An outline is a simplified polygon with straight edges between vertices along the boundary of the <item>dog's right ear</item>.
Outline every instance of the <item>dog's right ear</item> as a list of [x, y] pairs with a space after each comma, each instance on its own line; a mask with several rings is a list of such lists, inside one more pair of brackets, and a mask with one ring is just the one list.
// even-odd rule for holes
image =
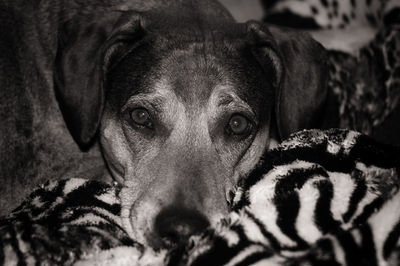
[[144, 35], [141, 18], [134, 12], [112, 11], [105, 13], [88, 15], [74, 18], [64, 23], [60, 30], [58, 47], [55, 63], [55, 84], [56, 96], [65, 121], [73, 138], [83, 150], [88, 148], [92, 142], [98, 129], [102, 114], [104, 103], [104, 94], [105, 74], [109, 68], [127, 54]]

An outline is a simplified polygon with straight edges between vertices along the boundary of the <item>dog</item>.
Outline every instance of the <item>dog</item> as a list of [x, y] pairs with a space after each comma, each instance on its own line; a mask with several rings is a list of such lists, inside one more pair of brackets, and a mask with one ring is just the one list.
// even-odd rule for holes
[[291, 133], [304, 128], [318, 127], [326, 98], [326, 78], [325, 51], [322, 46], [307, 35], [255, 22], [237, 23], [223, 6], [212, 0], [140, 1], [142, 0], [104, 2], [100, 0], [82, 2], [57, 0], [25, 4], [19, 7], [17, 3], [2, 4], [0, 16], [4, 29], [0, 34], [0, 82], [3, 94], [0, 101], [1, 119], [1, 207], [4, 212], [17, 205], [32, 187], [46, 179], [63, 178], [76, 175], [113, 181], [121, 185], [122, 212], [124, 227], [131, 236], [138, 240], [156, 247], [177, 243], [212, 223], [228, 212], [227, 199], [239, 176], [244, 175], [254, 167], [263, 151]]

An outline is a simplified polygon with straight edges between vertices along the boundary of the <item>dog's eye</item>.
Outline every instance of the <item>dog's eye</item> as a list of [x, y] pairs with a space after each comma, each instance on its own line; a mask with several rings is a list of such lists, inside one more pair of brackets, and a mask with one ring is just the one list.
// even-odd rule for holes
[[144, 126], [150, 128], [154, 127], [153, 126], [150, 116], [149, 112], [146, 109], [142, 108], [135, 108], [137, 109], [133, 109], [130, 113], [130, 116], [133, 122], [138, 125], [140, 126]]
[[243, 135], [249, 133], [249, 132], [251, 128], [251, 124], [247, 118], [242, 115], [238, 114], [234, 114], [230, 119], [228, 125], [228, 129], [227, 127], [228, 133], [229, 133], [237, 135]]

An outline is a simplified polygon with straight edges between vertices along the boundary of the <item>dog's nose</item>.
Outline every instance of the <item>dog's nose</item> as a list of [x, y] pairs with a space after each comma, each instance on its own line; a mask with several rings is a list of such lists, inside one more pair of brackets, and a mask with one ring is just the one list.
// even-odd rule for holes
[[158, 235], [164, 244], [168, 246], [180, 243], [187, 239], [192, 235], [202, 231], [210, 225], [207, 219], [204, 215], [197, 211], [188, 209], [181, 207], [170, 207], [161, 211], [157, 216], [155, 220], [155, 230]]

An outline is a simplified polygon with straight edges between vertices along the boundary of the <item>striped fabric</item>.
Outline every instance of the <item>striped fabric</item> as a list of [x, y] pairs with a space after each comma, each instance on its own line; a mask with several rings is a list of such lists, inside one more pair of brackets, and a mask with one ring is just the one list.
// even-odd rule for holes
[[118, 195], [121, 187], [78, 178], [49, 183], [33, 192], [24, 203], [7, 217], [0, 220], [0, 265], [144, 265], [148, 266], [177, 265], [400, 265], [400, 177], [400, 148], [380, 144], [369, 138], [353, 131], [334, 129], [329, 131], [309, 130], [296, 133], [276, 148], [265, 153], [254, 170], [241, 178], [229, 201], [231, 212], [229, 217], [199, 235], [191, 237], [188, 244], [172, 250], [154, 251], [129, 238], [122, 224], [120, 215], [121, 207]]

